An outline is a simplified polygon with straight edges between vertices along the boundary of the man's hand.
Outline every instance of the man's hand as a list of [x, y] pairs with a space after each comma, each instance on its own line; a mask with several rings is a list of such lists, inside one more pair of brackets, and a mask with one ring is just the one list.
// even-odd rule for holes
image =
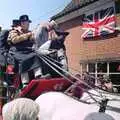
[[34, 37], [34, 32], [31, 32], [29, 33], [30, 35], [29, 39], [31, 40], [35, 40]]
[[51, 30], [49, 33], [48, 39], [51, 40], [56, 40], [56, 39], [58, 36], [55, 32], [54, 30]]

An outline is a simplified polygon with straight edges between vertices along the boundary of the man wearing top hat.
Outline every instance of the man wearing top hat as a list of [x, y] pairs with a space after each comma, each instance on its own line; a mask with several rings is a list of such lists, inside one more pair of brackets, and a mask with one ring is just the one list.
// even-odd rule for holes
[[[19, 52], [19, 48], [20, 50], [22, 45], [19, 44], [23, 44], [24, 49], [25, 47], [27, 51], [28, 47], [32, 47], [33, 44], [32, 39], [32, 32], [29, 31], [29, 23], [31, 22], [28, 17], [27, 15], [21, 15], [19, 20], [21, 29], [19, 31], [15, 30], [14, 29], [10, 31], [8, 38], [8, 43], [9, 43], [16, 47], [16, 51], [17, 49]], [[12, 27], [16, 26], [16, 22], [17, 24], [16, 19], [14, 22], [13, 20], [13, 24]], [[24, 43], [28, 42], [27, 43], [27, 44]]]
[[65, 32], [62, 30], [60, 28], [54, 20], [49, 21], [51, 22], [47, 22], [39, 25], [35, 30], [36, 31], [33, 31], [34, 34], [35, 44], [34, 46], [37, 52], [43, 54], [48, 54], [52, 52], [54, 52], [54, 50], [57, 51], [58, 60], [60, 63], [62, 68], [66, 70], [68, 70], [67, 58], [66, 55], [64, 42], [66, 37], [69, 33], [67, 32]]
[[12, 27], [11, 25], [12, 29], [19, 27], [17, 26], [20, 26], [20, 21], [18, 19], [14, 19], [12, 22]]
[[57, 54], [58, 59], [57, 57], [57, 59], [60, 64], [59, 64], [64, 70], [68, 70], [68, 63], [66, 53], [64, 42], [66, 37], [69, 33], [62, 30], [60, 28], [54, 20], [51, 20], [51, 21], [40, 24], [39, 24], [35, 30], [33, 30], [34, 38], [35, 39], [34, 42], [34, 48], [37, 52], [38, 53], [43, 54], [47, 55], [45, 54], [51, 54], [49, 53], [56, 52]]
[[[28, 15], [22, 15], [21, 17], [20, 15], [19, 21], [19, 25], [16, 25], [18, 26], [13, 28], [15, 29], [12, 29], [9, 33], [8, 39], [7, 40], [10, 46], [11, 46], [9, 51], [11, 55], [15, 58], [12, 64], [15, 64], [15, 68], [18, 70], [15, 71], [19, 71], [20, 75], [21, 73], [21, 78], [23, 85], [26, 85], [29, 81], [29, 77], [28, 72], [25, 72], [33, 69], [34, 69], [35, 75], [35, 77], [40, 74], [41, 74], [41, 69], [38, 67], [41, 66], [41, 61], [32, 50], [32, 47], [34, 42], [33, 35], [31, 31], [29, 31], [29, 26], [31, 22], [31, 19], [30, 21]], [[15, 20], [14, 23], [16, 22]], [[19, 69], [17, 69], [18, 67]]]

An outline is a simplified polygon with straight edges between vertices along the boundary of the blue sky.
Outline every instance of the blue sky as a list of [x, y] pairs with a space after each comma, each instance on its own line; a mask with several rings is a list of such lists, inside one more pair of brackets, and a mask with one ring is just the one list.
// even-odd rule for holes
[[4, 28], [2, 29], [6, 29], [10, 28], [10, 27], [12, 23], [12, 19], [20, 18], [18, 17], [23, 14], [28, 14], [30, 18], [32, 21], [31, 25], [32, 27], [30, 28], [34, 28], [33, 26], [37, 25], [39, 23], [44, 21], [49, 20], [50, 17], [56, 14], [62, 10], [64, 9], [64, 7], [72, 0], [1, 0], [0, 5], [0, 25]]

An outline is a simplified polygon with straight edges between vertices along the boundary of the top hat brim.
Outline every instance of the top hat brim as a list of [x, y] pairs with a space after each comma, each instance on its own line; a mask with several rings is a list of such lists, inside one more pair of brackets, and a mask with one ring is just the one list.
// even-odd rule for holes
[[67, 32], [60, 30], [55, 30], [55, 32], [59, 35], [65, 35], [65, 36], [69, 35], [69, 32]]
[[65, 35], [65, 36], [69, 35], [69, 32], [66, 32], [61, 29], [58, 27], [54, 28], [54, 29], [56, 33], [56, 34], [61, 35]]
[[29, 20], [29, 24], [30, 23], [33, 21]]
[[11, 25], [11, 27], [16, 27], [18, 25]]
[[20, 20], [20, 22], [23, 22], [28, 21], [29, 23], [33, 22], [30, 20]]

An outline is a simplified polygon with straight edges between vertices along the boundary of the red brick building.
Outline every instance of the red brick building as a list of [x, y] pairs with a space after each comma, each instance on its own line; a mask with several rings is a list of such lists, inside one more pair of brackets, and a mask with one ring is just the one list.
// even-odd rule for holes
[[[65, 42], [67, 53], [68, 58], [69, 68], [73, 68], [81, 72], [86, 71], [90, 72], [92, 74], [97, 77], [101, 74], [108, 74], [114, 83], [119, 81], [120, 83], [120, 1], [118, 0], [72, 0], [65, 8], [65, 9], [56, 15], [52, 17], [61, 27], [63, 29], [66, 31], [70, 32], [70, 34], [67, 38]], [[116, 25], [116, 30], [114, 34], [111, 34], [107, 36], [89, 39], [88, 40], [84, 40], [81, 36], [83, 34], [82, 23], [83, 15], [87, 13], [92, 13], [98, 10], [103, 9], [110, 5], [115, 5], [116, 16], [117, 20]]]

